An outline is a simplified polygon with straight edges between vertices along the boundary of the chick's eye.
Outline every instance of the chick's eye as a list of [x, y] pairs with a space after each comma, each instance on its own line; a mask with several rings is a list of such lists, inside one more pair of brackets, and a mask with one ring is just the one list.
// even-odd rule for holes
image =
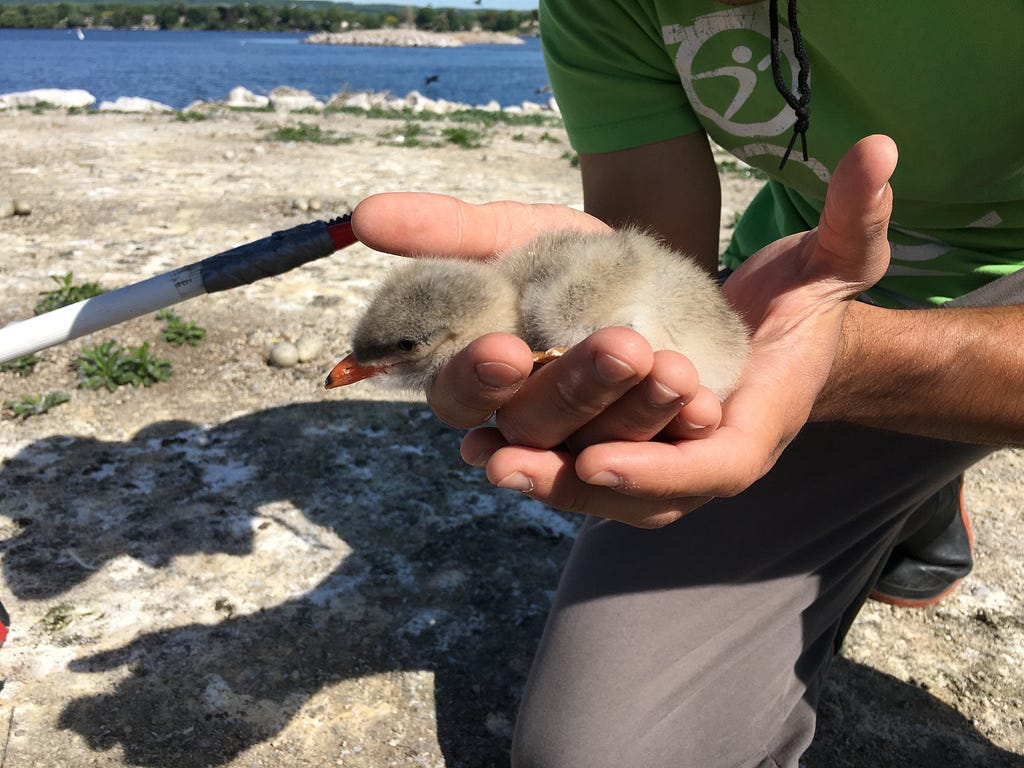
[[398, 343], [398, 347], [401, 351], [405, 352], [409, 352], [414, 350], [417, 345], [415, 341], [411, 339], [401, 339]]

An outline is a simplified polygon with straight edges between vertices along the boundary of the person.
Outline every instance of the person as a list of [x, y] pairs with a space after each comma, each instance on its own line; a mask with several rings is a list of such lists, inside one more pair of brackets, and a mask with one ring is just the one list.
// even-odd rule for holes
[[[397, 254], [434, 252], [481, 259], [523, 242], [538, 230], [573, 227], [592, 231], [638, 223], [715, 270], [721, 189], [708, 137], [770, 177], [742, 218], [723, 260], [731, 272], [722, 289], [752, 330], [753, 354], [736, 391], [723, 404], [708, 396], [685, 357], [651, 347], [628, 328], [604, 328], [532, 376], [529, 350], [515, 337], [493, 333], [477, 340], [440, 371], [427, 399], [439, 418], [468, 431], [461, 455], [497, 485], [587, 516], [565, 569], [525, 690], [512, 748], [516, 766], [796, 766], [812, 739], [822, 683], [847, 627], [904, 538], [936, 539], [929, 518], [942, 517], [938, 530], [967, 535], [958, 500], [962, 472], [999, 445], [1024, 445], [1024, 402], [1018, 391], [1024, 368], [1024, 104], [1024, 53], [1005, 33], [1024, 28], [1024, 5], [1008, 0], [975, 7], [943, 0], [921, 8], [869, 0], [790, 3], [782, 21], [776, 1], [546, 0], [541, 7], [542, 38], [552, 86], [580, 161], [586, 213], [549, 205], [500, 202], [478, 205], [425, 193], [387, 193], [366, 199], [354, 211], [353, 227], [364, 244]], [[912, 563], [902, 586], [924, 603], [941, 597], [958, 575], [955, 567], [929, 582]]]

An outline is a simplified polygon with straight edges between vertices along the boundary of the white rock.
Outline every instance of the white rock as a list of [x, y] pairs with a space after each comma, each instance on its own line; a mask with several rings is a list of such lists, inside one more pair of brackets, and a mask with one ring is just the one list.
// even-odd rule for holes
[[95, 104], [96, 98], [87, 91], [79, 89], [34, 89], [28, 91], [8, 93], [0, 96], [0, 108], [30, 107], [42, 104], [49, 104], [62, 108], [86, 108]]
[[372, 104], [370, 94], [365, 92], [361, 92], [345, 96], [341, 102], [342, 106], [356, 108], [368, 111], [372, 108]]
[[0, 218], [8, 218], [14, 216], [16, 211], [16, 205], [14, 200], [10, 198], [0, 198]]
[[161, 113], [174, 112], [173, 108], [163, 103], [140, 97], [129, 97], [123, 96], [112, 102], [106, 101], [101, 102], [98, 108], [99, 111], [112, 111], [130, 113]]
[[274, 109], [288, 111], [313, 108], [319, 110], [324, 108], [324, 103], [305, 90], [299, 90], [284, 86], [280, 86], [272, 90], [269, 96], [269, 102]]
[[270, 105], [270, 99], [266, 96], [255, 94], [243, 86], [237, 86], [230, 91], [227, 99], [225, 105], [232, 108], [264, 108]]
[[552, 111], [556, 115], [560, 117], [561, 115], [560, 109], [555, 98], [551, 97], [548, 101], [548, 109]]

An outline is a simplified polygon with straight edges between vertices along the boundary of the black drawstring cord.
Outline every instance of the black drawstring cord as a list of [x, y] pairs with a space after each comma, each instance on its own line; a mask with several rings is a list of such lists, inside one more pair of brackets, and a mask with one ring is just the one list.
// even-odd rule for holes
[[783, 169], [795, 144], [798, 135], [801, 139], [803, 160], [807, 162], [808, 158], [806, 133], [809, 127], [809, 104], [811, 93], [808, 80], [809, 74], [809, 63], [797, 20], [797, 0], [788, 0], [788, 22], [793, 41], [793, 47], [799, 66], [796, 95], [791, 91], [782, 76], [780, 63], [779, 44], [778, 0], [770, 0], [769, 5], [770, 20], [771, 62], [772, 72], [776, 88], [795, 113], [797, 118], [790, 141], [781, 161], [779, 169]]

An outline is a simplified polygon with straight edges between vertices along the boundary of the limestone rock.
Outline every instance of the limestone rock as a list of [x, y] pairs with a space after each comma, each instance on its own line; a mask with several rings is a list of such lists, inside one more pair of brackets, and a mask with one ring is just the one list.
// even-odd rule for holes
[[46, 104], [61, 108], [85, 108], [90, 107], [96, 102], [96, 98], [89, 92], [81, 89], [49, 89], [45, 88], [19, 92], [14, 92], [0, 95], [0, 108], [29, 107]]
[[255, 94], [248, 89], [242, 86], [237, 86], [229, 92], [228, 98], [224, 105], [231, 108], [264, 108], [270, 105], [270, 99], [266, 96]]
[[270, 105], [276, 110], [290, 111], [310, 108], [319, 110], [324, 108], [324, 103], [318, 99], [306, 90], [300, 90], [285, 86], [279, 86], [271, 91], [269, 98]]
[[174, 111], [172, 107], [162, 103], [141, 97], [132, 97], [122, 96], [112, 102], [103, 100], [98, 107], [99, 111], [108, 111], [130, 113], [166, 113]]

